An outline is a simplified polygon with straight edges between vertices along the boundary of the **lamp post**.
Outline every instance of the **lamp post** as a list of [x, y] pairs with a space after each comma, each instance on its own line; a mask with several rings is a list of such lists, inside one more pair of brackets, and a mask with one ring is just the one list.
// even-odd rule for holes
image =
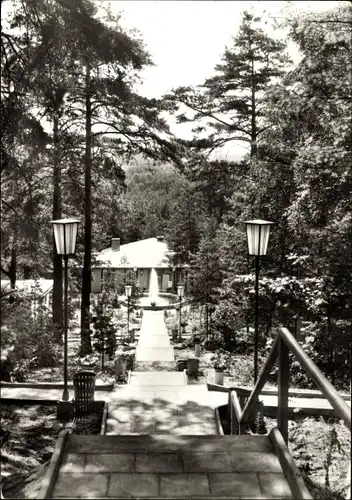
[[62, 396], [63, 401], [69, 401], [69, 394], [67, 386], [67, 359], [68, 341], [67, 337], [68, 333], [68, 257], [75, 254], [76, 248], [76, 241], [79, 221], [75, 219], [63, 219], [52, 221], [57, 254], [63, 256], [64, 260], [64, 388]]
[[125, 285], [125, 293], [127, 297], [127, 335], [129, 339], [129, 322], [130, 304], [130, 298], [132, 290], [132, 286], [130, 285]]
[[248, 250], [250, 255], [255, 255], [255, 334], [254, 357], [254, 382], [256, 383], [258, 375], [258, 342], [259, 338], [258, 329], [258, 318], [259, 310], [258, 312], [259, 294], [259, 260], [261, 255], [266, 255], [269, 238], [270, 226], [273, 222], [258, 219], [254, 220], [244, 221], [247, 227]]
[[181, 332], [181, 314], [182, 298], [184, 295], [184, 285], [178, 285], [177, 288], [178, 295], [180, 303], [179, 318], [179, 341], [183, 340], [182, 339]]

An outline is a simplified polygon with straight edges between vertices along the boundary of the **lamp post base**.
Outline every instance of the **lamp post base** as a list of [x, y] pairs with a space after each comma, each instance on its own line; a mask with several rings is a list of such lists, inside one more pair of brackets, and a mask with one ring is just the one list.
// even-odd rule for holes
[[69, 401], [59, 400], [57, 402], [57, 420], [63, 421], [66, 422], [73, 418], [74, 412], [74, 402], [73, 400]]

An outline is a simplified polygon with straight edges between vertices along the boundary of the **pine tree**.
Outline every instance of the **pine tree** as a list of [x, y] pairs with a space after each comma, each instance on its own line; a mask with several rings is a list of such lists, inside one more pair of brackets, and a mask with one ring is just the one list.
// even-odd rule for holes
[[104, 356], [106, 355], [112, 360], [116, 349], [116, 337], [117, 329], [113, 322], [113, 311], [110, 304], [108, 303], [106, 294], [103, 293], [98, 299], [95, 305], [94, 304], [92, 322], [94, 327], [93, 340], [93, 348]]
[[198, 250], [195, 252], [190, 261], [190, 270], [189, 275], [190, 287], [190, 291], [193, 297], [200, 303], [205, 305], [205, 318], [206, 330], [207, 336], [211, 330], [209, 318], [210, 314], [217, 301], [217, 292], [218, 288], [221, 284], [221, 277], [218, 242], [216, 236], [217, 221], [214, 219], [207, 219], [202, 228], [202, 232]]
[[289, 60], [285, 52], [285, 44], [270, 37], [257, 25], [261, 19], [245, 11], [238, 33], [233, 39], [233, 47], [225, 49], [222, 59], [222, 63], [215, 67], [217, 74], [206, 81], [195, 89], [182, 87], [175, 90], [173, 94], [169, 96], [170, 101], [176, 103], [176, 109], [180, 103], [185, 105], [195, 113], [190, 117], [185, 113], [178, 116], [179, 122], [198, 122], [199, 126], [193, 130], [198, 134], [203, 134], [206, 126], [212, 128], [213, 132], [205, 138], [195, 139], [187, 144], [198, 150], [206, 150], [210, 152], [232, 141], [243, 141], [250, 144], [251, 157], [257, 155], [257, 145], [261, 135], [268, 125], [266, 123], [262, 104], [263, 93], [275, 78], [281, 77]]

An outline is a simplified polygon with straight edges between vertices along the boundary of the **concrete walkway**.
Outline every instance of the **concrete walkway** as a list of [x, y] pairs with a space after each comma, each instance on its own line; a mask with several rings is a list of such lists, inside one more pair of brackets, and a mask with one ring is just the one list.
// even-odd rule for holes
[[187, 385], [187, 380], [183, 372], [171, 371], [157, 371], [153, 370], [154, 363], [173, 363], [175, 368], [174, 353], [167, 332], [164, 320], [163, 311], [144, 311], [141, 331], [136, 354], [136, 368], [142, 364], [145, 371], [131, 372], [130, 384], [112, 392], [109, 405], [106, 434], [112, 435], [121, 434], [218, 434], [214, 412], [215, 406], [218, 406], [219, 399], [224, 400], [223, 395], [213, 397], [215, 393], [209, 393], [205, 385]]
[[163, 311], [144, 311], [140, 334], [136, 352], [136, 363], [150, 361], [167, 362], [174, 361], [174, 352], [169, 339], [164, 319]]

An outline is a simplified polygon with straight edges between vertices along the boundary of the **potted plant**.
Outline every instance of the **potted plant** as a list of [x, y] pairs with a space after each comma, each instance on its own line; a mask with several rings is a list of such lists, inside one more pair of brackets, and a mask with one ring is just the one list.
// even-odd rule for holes
[[115, 373], [116, 381], [121, 377], [125, 376], [127, 361], [127, 356], [124, 352], [119, 352], [116, 357], [115, 360]]
[[199, 368], [199, 359], [195, 358], [189, 358], [188, 357], [187, 362], [188, 375], [192, 377], [197, 375]]
[[151, 307], [154, 307], [152, 308], [156, 307], [156, 302], [154, 301], [151, 302]]
[[216, 353], [216, 354], [211, 357], [211, 361], [213, 365], [215, 372], [215, 384], [223, 385], [224, 381], [224, 370], [227, 368], [228, 356], [223, 349], [219, 349]]
[[134, 370], [135, 354], [132, 352], [128, 352], [130, 353], [125, 353], [126, 365], [126, 369], [129, 370], [133, 371]]
[[194, 340], [195, 356], [198, 357], [199, 357], [200, 353], [200, 343], [201, 345], [200, 337], [197, 335], [194, 336]]
[[171, 330], [172, 341], [177, 342], [178, 336], [178, 327], [177, 323], [173, 320], [171, 322], [170, 320], [169, 326], [170, 332]]

